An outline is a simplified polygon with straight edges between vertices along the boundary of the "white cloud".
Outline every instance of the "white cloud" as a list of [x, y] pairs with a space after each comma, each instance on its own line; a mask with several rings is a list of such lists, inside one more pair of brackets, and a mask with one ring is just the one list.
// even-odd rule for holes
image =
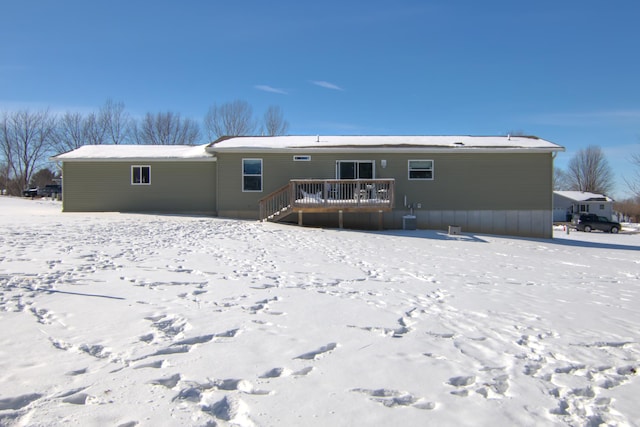
[[273, 86], [265, 85], [256, 85], [255, 88], [262, 91], [273, 93], [286, 95], [288, 92], [282, 89], [271, 87]]
[[340, 87], [339, 86], [329, 82], [325, 81], [311, 81], [312, 84], [325, 88], [333, 90], [341, 91], [345, 90]]

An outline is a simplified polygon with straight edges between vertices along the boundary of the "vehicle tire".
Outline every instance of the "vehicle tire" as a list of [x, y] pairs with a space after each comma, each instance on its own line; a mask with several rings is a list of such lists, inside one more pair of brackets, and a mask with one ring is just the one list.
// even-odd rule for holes
[[619, 231], [618, 227], [614, 226], [610, 229], [610, 233], [617, 234]]
[[587, 232], [591, 232], [592, 229], [591, 226], [587, 225], [584, 226], [584, 231]]

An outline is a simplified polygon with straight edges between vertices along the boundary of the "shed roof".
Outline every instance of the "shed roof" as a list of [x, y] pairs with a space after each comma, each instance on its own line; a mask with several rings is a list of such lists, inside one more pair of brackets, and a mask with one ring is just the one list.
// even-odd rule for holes
[[494, 151], [529, 150], [550, 152], [559, 151], [565, 151], [563, 147], [548, 141], [536, 137], [516, 136], [395, 136], [316, 136], [308, 135], [306, 136], [274, 136], [270, 137], [252, 136], [230, 137], [222, 138], [209, 145], [209, 149], [213, 151], [248, 151], [305, 149], [310, 150], [327, 150], [332, 149], [341, 150], [356, 149], [360, 151], [365, 148], [373, 150], [396, 149], [435, 150], [433, 151], [452, 150]]
[[206, 145], [191, 146], [185, 145], [85, 145], [75, 150], [52, 157], [53, 161], [88, 161], [93, 160], [98, 161], [141, 160], [158, 161], [181, 160], [187, 161], [202, 160], [214, 160], [214, 156], [206, 151]]

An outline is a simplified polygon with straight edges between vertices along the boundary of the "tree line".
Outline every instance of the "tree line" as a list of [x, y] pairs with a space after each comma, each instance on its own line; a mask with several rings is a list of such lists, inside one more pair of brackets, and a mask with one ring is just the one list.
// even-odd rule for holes
[[271, 136], [287, 134], [289, 125], [280, 106], [269, 106], [262, 117], [256, 117], [250, 104], [241, 100], [211, 106], [204, 117], [202, 123], [171, 111], [154, 113], [149, 112], [137, 119], [127, 112], [124, 103], [108, 100], [98, 111], [89, 113], [69, 112], [57, 115], [46, 110], [36, 111], [23, 110], [2, 113], [0, 120], [0, 189], [11, 195], [20, 195], [27, 187], [50, 184], [56, 173], [43, 167], [49, 156], [70, 151], [85, 145], [118, 144], [187, 145], [201, 144], [203, 137], [210, 142], [224, 136], [264, 135]]

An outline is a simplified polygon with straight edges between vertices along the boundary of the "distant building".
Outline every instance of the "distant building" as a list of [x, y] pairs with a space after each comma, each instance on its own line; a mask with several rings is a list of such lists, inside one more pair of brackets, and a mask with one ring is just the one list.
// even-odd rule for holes
[[554, 191], [553, 198], [553, 218], [554, 222], [568, 222], [572, 221], [573, 217], [585, 213], [590, 213], [605, 217], [612, 221], [613, 211], [613, 199], [605, 195], [578, 191]]

